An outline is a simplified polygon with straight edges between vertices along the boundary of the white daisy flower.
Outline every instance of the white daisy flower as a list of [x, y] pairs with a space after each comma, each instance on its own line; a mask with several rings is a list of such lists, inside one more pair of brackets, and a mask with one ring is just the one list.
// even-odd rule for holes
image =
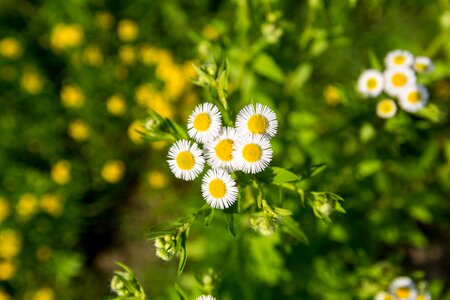
[[211, 103], [207, 102], [196, 106], [193, 112], [189, 117], [187, 127], [189, 136], [195, 140], [200, 143], [205, 143], [210, 141], [217, 137], [220, 132], [222, 120], [220, 111], [216, 106]]
[[278, 123], [276, 115], [269, 107], [258, 103], [256, 105], [252, 104], [246, 106], [241, 110], [237, 116], [236, 121], [236, 125], [237, 131], [241, 134], [261, 134], [265, 136], [270, 139], [276, 135], [277, 131]]
[[406, 111], [413, 113], [418, 111], [425, 107], [428, 100], [429, 95], [427, 90], [424, 86], [420, 85], [413, 85], [415, 86], [410, 86], [403, 90], [399, 96], [399, 103], [402, 108]]
[[377, 103], [376, 110], [376, 114], [381, 118], [391, 118], [396, 114], [397, 110], [397, 106], [393, 100], [389, 99], [383, 99]]
[[393, 296], [390, 294], [384, 291], [381, 291], [377, 293], [374, 299], [375, 300], [395, 300]]
[[395, 279], [394, 279], [392, 283], [391, 282], [390, 290], [391, 294], [395, 296], [397, 300], [415, 300], [417, 295], [417, 292], [415, 288], [414, 282], [408, 277], [399, 277]]
[[215, 300], [217, 299], [210, 295], [201, 295], [203, 296], [199, 296], [196, 300]]
[[237, 199], [238, 191], [235, 180], [231, 176], [226, 170], [220, 169], [210, 169], [206, 174], [203, 179], [202, 186], [202, 194], [207, 203], [214, 208], [219, 209], [224, 209], [229, 207], [235, 203]]
[[376, 97], [382, 92], [383, 88], [383, 76], [381, 72], [377, 70], [373, 69], [368, 69], [361, 74], [358, 80], [358, 91], [362, 94], [367, 97]]
[[387, 94], [394, 96], [398, 96], [401, 92], [404, 89], [408, 86], [416, 84], [416, 78], [415, 74], [413, 70], [409, 68], [389, 68], [384, 73], [384, 88]]
[[389, 52], [386, 56], [384, 60], [385, 64], [388, 68], [397, 67], [410, 67], [412, 66], [414, 61], [414, 57], [409, 51], [401, 50], [395, 50], [390, 52]]
[[233, 154], [236, 160], [235, 167], [236, 165], [236, 169], [244, 171], [246, 173], [250, 173], [254, 174], [263, 171], [269, 164], [272, 158], [272, 154], [273, 152], [269, 140], [265, 136], [261, 135], [254, 135], [246, 134], [248, 135], [241, 136], [240, 139], [236, 141], [234, 149]]
[[224, 127], [222, 131], [218, 138], [210, 143], [206, 144], [204, 150], [206, 159], [209, 165], [213, 168], [221, 168], [225, 169], [231, 173], [234, 169], [233, 146], [238, 137], [236, 129], [229, 127]]
[[416, 300], [432, 300], [431, 294], [428, 292], [420, 292], [415, 299]]
[[177, 178], [189, 181], [194, 179], [202, 172], [204, 165], [205, 161], [202, 155], [202, 150], [198, 148], [198, 145], [187, 140], [178, 140], [170, 147], [168, 155], [168, 163], [172, 172]]
[[432, 72], [434, 68], [434, 66], [430, 58], [428, 57], [421, 56], [415, 58], [414, 64], [413, 66], [415, 71], [419, 73], [425, 73]]

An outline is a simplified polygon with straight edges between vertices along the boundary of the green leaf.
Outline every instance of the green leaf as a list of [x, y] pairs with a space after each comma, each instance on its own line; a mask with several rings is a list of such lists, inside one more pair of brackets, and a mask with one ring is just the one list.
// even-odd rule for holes
[[307, 245], [309, 245], [309, 241], [306, 235], [302, 230], [299, 225], [293, 218], [289, 217], [284, 217], [283, 219], [283, 223], [281, 227], [282, 231], [290, 235], [295, 238], [299, 241]]
[[301, 89], [310, 77], [312, 73], [313, 68], [311, 64], [309, 63], [303, 63], [298, 66], [290, 76], [289, 79], [288, 90], [292, 93], [294, 93]]
[[371, 48], [368, 52], [369, 59], [371, 64], [371, 67], [378, 70], [382, 70], [383, 69], [376, 55], [372, 49]]
[[181, 287], [176, 283], [175, 282], [174, 287], [175, 291], [179, 297], [180, 300], [185, 300], [189, 299]]
[[321, 172], [327, 167], [326, 164], [316, 164], [312, 165], [307, 165], [297, 170], [294, 170], [294, 171], [298, 176], [300, 181], [310, 178], [315, 176]]
[[210, 208], [205, 210], [204, 211], [204, 215], [203, 213], [204, 219], [204, 226], [209, 227], [214, 217], [214, 209]]
[[236, 231], [234, 221], [234, 214], [232, 213], [228, 213], [230, 214], [226, 214], [226, 218], [229, 230], [233, 237], [236, 237]]
[[260, 173], [258, 173], [255, 177], [263, 182], [272, 184], [277, 185], [287, 182], [294, 181], [298, 179], [297, 175], [285, 169], [278, 167], [269, 167], [264, 171]]
[[237, 184], [242, 187], [244, 187], [252, 184], [252, 179], [251, 175], [249, 175], [241, 171], [234, 171], [232, 175], [236, 180], [237, 178]]
[[166, 119], [165, 121], [174, 134], [175, 134], [180, 138], [184, 139], [188, 139], [189, 138], [187, 133], [185, 129], [177, 123], [176, 122], [169, 119]]
[[187, 238], [187, 232], [185, 232], [181, 235], [180, 246], [180, 257], [178, 267], [178, 276], [181, 276], [185, 267], [187, 260], [186, 242]]
[[253, 70], [258, 74], [279, 83], [282, 83], [284, 79], [284, 74], [282, 70], [278, 65], [273, 59], [273, 58], [265, 53], [261, 53], [254, 59], [253, 64]]

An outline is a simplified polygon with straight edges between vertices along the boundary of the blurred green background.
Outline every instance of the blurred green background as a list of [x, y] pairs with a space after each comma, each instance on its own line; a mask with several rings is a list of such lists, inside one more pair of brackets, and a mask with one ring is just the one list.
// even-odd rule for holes
[[[426, 280], [434, 299], [450, 299], [450, 123], [447, 118], [450, 102], [450, 1], [394, 0], [347, 1], [217, 0], [117, 1], [95, 0], [50, 0], [44, 1], [0, 0], [0, 299], [97, 299], [110, 294], [109, 282], [119, 260], [133, 268], [151, 299], [177, 299], [173, 283], [177, 283], [192, 299], [209, 290], [220, 299], [369, 299], [398, 275], [408, 275], [417, 281]], [[334, 215], [331, 225], [320, 220], [293, 195], [285, 194], [286, 203], [310, 240], [310, 245], [300, 244], [277, 233], [269, 237], [260, 236], [243, 223], [235, 239], [229, 234], [224, 217], [218, 215], [209, 228], [196, 223], [187, 243], [188, 261], [184, 274], [177, 278], [177, 261], [165, 262], [156, 257], [153, 244], [145, 240], [145, 234], [152, 225], [197, 211], [204, 203], [199, 191], [200, 179], [187, 183], [173, 178], [166, 162], [167, 144], [142, 142], [138, 132], [149, 108], [184, 125], [193, 107], [208, 98], [208, 94], [190, 81], [197, 76], [193, 67], [213, 62], [220, 52], [230, 64], [228, 99], [234, 113], [253, 100], [273, 107], [279, 118], [279, 132], [274, 141], [274, 165], [291, 168], [324, 163], [328, 168], [302, 183], [304, 190], [335, 192], [345, 199], [346, 214]], [[375, 101], [362, 99], [355, 93], [355, 84], [362, 70], [381, 65], [387, 52], [399, 48], [432, 58], [436, 69], [422, 79], [430, 92], [430, 105], [423, 114], [411, 115], [401, 111], [394, 119], [382, 120], [375, 115]]]

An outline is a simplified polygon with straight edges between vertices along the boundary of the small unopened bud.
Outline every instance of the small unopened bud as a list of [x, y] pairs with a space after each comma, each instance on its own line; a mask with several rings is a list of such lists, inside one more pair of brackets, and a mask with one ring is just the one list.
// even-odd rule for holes
[[129, 296], [130, 294], [126, 288], [124, 284], [120, 278], [116, 275], [112, 278], [111, 283], [111, 290], [117, 294], [119, 296]]

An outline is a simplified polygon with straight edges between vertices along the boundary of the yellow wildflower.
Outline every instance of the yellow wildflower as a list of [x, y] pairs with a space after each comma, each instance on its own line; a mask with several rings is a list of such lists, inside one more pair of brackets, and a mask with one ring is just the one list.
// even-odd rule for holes
[[60, 94], [61, 101], [64, 106], [69, 107], [77, 108], [83, 106], [85, 99], [85, 97], [82, 90], [77, 86], [73, 85], [67, 85], [62, 87]]
[[51, 174], [53, 181], [61, 185], [63, 185], [69, 182], [71, 178], [71, 163], [65, 160], [60, 160], [52, 167]]
[[22, 75], [21, 82], [21, 87], [27, 92], [31, 94], [37, 94], [41, 92], [43, 87], [43, 83], [41, 78], [37, 72], [33, 71], [24, 71], [26, 72]]
[[112, 26], [114, 22], [114, 17], [111, 13], [106, 11], [104, 11], [97, 13], [95, 16], [95, 22], [97, 26], [103, 29], [110, 29]]
[[203, 37], [209, 40], [216, 40], [220, 37], [220, 33], [212, 26], [211, 25], [207, 25], [203, 27], [202, 32]]
[[89, 134], [89, 128], [87, 124], [82, 120], [78, 119], [73, 121], [69, 123], [68, 129], [68, 133], [75, 141], [80, 142], [84, 141], [88, 138]]
[[166, 187], [169, 182], [169, 180], [165, 173], [164, 173], [160, 171], [152, 171], [148, 173], [147, 179], [150, 185], [153, 189], [160, 189]]
[[341, 97], [339, 89], [332, 85], [329, 85], [325, 88], [324, 93], [324, 97], [326, 101], [327, 104], [331, 106], [336, 106], [340, 103]]
[[187, 78], [183, 72], [183, 71], [178, 68], [176, 68], [172, 70], [172, 76], [166, 78], [165, 83], [164, 89], [164, 93], [168, 99], [172, 99], [172, 100], [177, 98], [182, 94], [186, 87], [187, 83]]
[[38, 260], [43, 261], [48, 261], [51, 257], [53, 254], [52, 249], [47, 246], [43, 245], [45, 246], [39, 246], [36, 252], [36, 256]]
[[125, 41], [134, 41], [137, 37], [139, 32], [139, 28], [137, 23], [133, 20], [125, 19], [126, 20], [121, 20], [118, 24], [118, 35], [120, 40]]
[[90, 45], [84, 49], [83, 54], [83, 58], [86, 63], [92, 66], [98, 66], [102, 64], [103, 62], [103, 56], [100, 49], [96, 46]]
[[7, 200], [1, 197], [0, 198], [0, 224], [7, 218], [10, 212], [10, 210], [9, 205]]
[[0, 260], [0, 281], [7, 281], [13, 278], [16, 272], [16, 268], [17, 268], [16, 264], [9, 260]]
[[107, 104], [107, 109], [110, 113], [114, 115], [119, 116], [123, 115], [126, 111], [126, 102], [123, 96], [119, 94], [113, 94], [107, 101], [106, 106]]
[[140, 54], [141, 59], [144, 64], [149, 65], [156, 65], [162, 63], [168, 63], [172, 62], [172, 58], [171, 54], [167, 50], [159, 49], [152, 47], [148, 45], [145, 45], [141, 47]]
[[45, 194], [41, 196], [40, 203], [41, 210], [49, 214], [54, 216], [58, 216], [61, 215], [63, 209], [62, 202], [59, 196], [54, 194]]
[[125, 164], [120, 160], [113, 160], [111, 161], [107, 161], [104, 165], [101, 172], [103, 178], [106, 182], [111, 183], [116, 183], [122, 179], [125, 169]]
[[137, 131], [143, 131], [144, 129], [140, 121], [139, 120], [135, 120], [128, 128], [128, 135], [131, 141], [132, 141], [136, 144], [141, 144], [143, 141], [139, 132]]
[[32, 300], [53, 300], [55, 296], [54, 293], [54, 292], [51, 288], [47, 287], [43, 287], [36, 291], [32, 298]]
[[127, 45], [123, 45], [125, 46], [121, 46], [118, 51], [119, 58], [122, 63], [126, 65], [130, 65], [134, 64], [136, 59], [136, 55], [135, 48], [131, 46]]
[[144, 106], [148, 106], [148, 105], [152, 98], [154, 98], [157, 93], [152, 86], [153, 85], [147, 84], [142, 84], [135, 89], [135, 94], [136, 102], [140, 105]]
[[12, 299], [9, 294], [4, 291], [4, 290], [0, 288], [0, 300], [10, 300]]
[[27, 218], [31, 216], [36, 213], [38, 208], [37, 203], [37, 199], [35, 195], [27, 193], [21, 196], [16, 206], [16, 210], [18, 215], [22, 217]]
[[148, 106], [148, 107], [152, 109], [165, 118], [173, 118], [174, 112], [174, 111], [169, 102], [162, 97], [163, 96], [158, 95], [158, 96], [152, 99]]
[[22, 246], [21, 237], [19, 233], [15, 230], [11, 229], [4, 229], [0, 231], [0, 258], [5, 259], [12, 259], [18, 255], [21, 250]]
[[84, 38], [84, 34], [83, 30], [81, 26], [77, 24], [58, 24], [53, 28], [50, 39], [50, 43], [53, 48], [58, 51], [73, 47], [79, 46], [83, 42]]
[[6, 58], [11, 59], [17, 59], [21, 57], [23, 52], [23, 50], [22, 46], [18, 40], [14, 38], [10, 37], [7, 37], [0, 40], [0, 55]]

